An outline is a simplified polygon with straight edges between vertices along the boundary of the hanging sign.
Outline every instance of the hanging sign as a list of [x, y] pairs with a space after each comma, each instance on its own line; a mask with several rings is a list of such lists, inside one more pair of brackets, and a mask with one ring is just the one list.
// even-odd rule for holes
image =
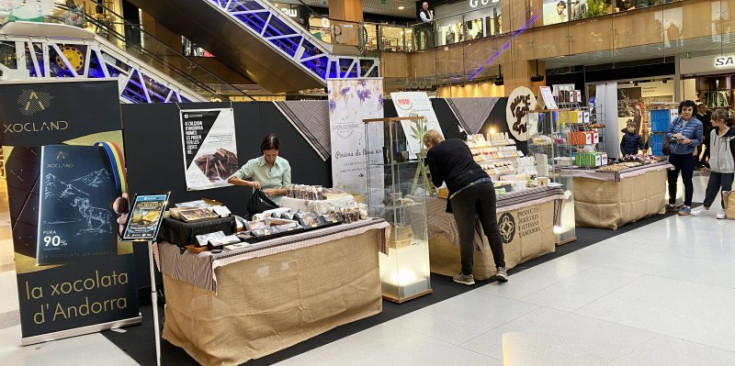
[[211, 109], [181, 110], [180, 114], [183, 154], [187, 190], [202, 190], [231, 185], [226, 180], [239, 169], [235, 134], [234, 115], [232, 107], [222, 109]]
[[[508, 126], [514, 138], [518, 141], [527, 141], [530, 137], [529, 131], [538, 131], [538, 121], [537, 114], [529, 113], [537, 103], [537, 99], [531, 90], [527, 87], [521, 86], [513, 90], [509, 96], [506, 108], [506, 118]], [[528, 114], [528, 118], [524, 118]]]

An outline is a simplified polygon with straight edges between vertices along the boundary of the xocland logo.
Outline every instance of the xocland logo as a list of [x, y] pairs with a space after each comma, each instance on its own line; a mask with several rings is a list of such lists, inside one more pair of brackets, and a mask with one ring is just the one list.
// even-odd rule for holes
[[413, 106], [412, 107], [412, 102], [410, 98], [403, 97], [399, 97], [397, 100], [397, 105], [402, 109], [406, 110], [410, 110]]
[[21, 114], [27, 116], [31, 116], [50, 107], [53, 98], [50, 93], [42, 92], [37, 92], [31, 89], [24, 89], [18, 98], [18, 102]]
[[511, 214], [506, 212], [501, 215], [498, 221], [498, 226], [501, 237], [504, 244], [508, 244], [512, 242], [515, 236], [516, 232], [516, 225], [515, 220]]

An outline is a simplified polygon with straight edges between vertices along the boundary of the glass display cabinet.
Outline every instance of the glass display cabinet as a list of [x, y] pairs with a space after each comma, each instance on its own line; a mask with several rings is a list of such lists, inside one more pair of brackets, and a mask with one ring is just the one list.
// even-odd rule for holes
[[557, 245], [565, 244], [576, 240], [576, 232], [573, 191], [573, 179], [567, 168], [573, 168], [574, 162], [574, 146], [568, 142], [569, 133], [577, 129], [571, 125], [579, 123], [577, 119], [585, 111], [574, 111], [546, 110], [548, 111], [535, 112], [538, 123], [537, 130], [530, 134], [528, 145], [529, 155], [534, 157], [539, 176], [548, 177], [553, 185], [563, 188], [566, 201], [562, 211], [560, 224], [553, 227]]
[[380, 252], [380, 273], [383, 297], [390, 301], [401, 303], [431, 293], [426, 203], [426, 198], [430, 191], [430, 183], [424, 162], [424, 152], [409, 154], [409, 137], [421, 141], [425, 127], [425, 120], [421, 117], [384, 118], [364, 120], [367, 146], [376, 149], [378, 145], [382, 145], [382, 154], [367, 154], [367, 168], [368, 187], [366, 200], [370, 217], [382, 217], [391, 224], [387, 255]]

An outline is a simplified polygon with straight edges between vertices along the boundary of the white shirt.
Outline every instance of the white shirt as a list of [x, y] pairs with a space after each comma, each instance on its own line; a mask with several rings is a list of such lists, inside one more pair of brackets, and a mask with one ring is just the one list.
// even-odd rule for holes
[[430, 11], [426, 11], [422, 9], [420, 12], [420, 17], [423, 22], [429, 22], [433, 21], [433, 11], [429, 10]]

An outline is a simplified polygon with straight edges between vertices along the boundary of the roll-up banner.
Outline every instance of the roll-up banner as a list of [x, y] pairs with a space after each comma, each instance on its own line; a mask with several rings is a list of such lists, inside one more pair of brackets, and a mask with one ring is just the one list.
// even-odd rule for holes
[[119, 240], [119, 222], [124, 222], [126, 188], [118, 86], [116, 80], [84, 81], [7, 82], [0, 84], [0, 139], [4, 151], [21, 320], [22, 344], [25, 345], [88, 333], [140, 322], [132, 243]]
[[180, 110], [180, 114], [182, 142], [187, 190], [203, 190], [231, 185], [226, 180], [239, 169], [235, 133], [234, 113], [232, 108], [217, 109]]
[[[383, 118], [383, 96], [382, 79], [332, 79], [327, 82], [328, 89], [331, 149], [332, 155], [332, 183], [334, 187], [353, 193], [366, 193], [366, 186], [382, 190], [384, 175], [382, 166], [372, 165], [370, 174], [368, 174], [368, 156], [372, 161], [383, 163], [383, 125], [379, 123], [372, 123], [365, 126], [362, 119], [377, 118]], [[366, 134], [370, 133], [370, 139]], [[367, 182], [368, 176], [371, 182]]]

